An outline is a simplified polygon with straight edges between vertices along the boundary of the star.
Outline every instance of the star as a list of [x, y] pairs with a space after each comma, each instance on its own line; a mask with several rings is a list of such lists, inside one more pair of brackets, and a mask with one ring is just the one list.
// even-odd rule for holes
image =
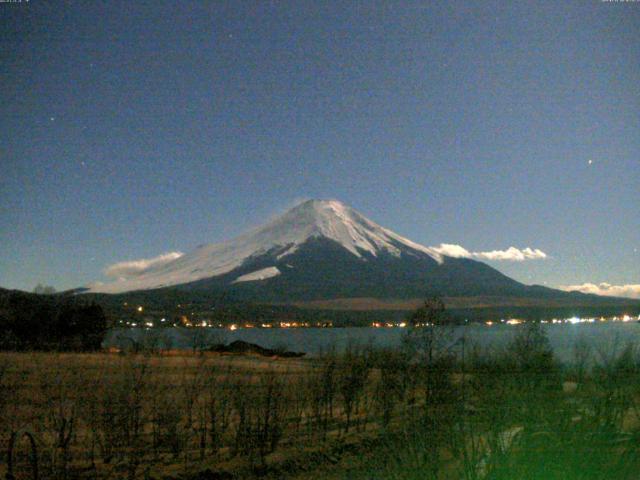
[[51, 122], [55, 121], [55, 117], [51, 116], [53, 117], [50, 117], [50, 120]]
[[593, 164], [593, 160], [589, 159], [588, 161], [588, 165], [592, 165]]

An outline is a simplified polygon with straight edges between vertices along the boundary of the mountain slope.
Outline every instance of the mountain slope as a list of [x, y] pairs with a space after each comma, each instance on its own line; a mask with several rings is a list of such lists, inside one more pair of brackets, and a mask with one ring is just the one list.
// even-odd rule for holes
[[233, 240], [218, 244], [205, 245], [169, 263], [150, 269], [131, 279], [91, 287], [90, 292], [116, 293], [134, 290], [158, 288], [186, 283], [226, 274], [260, 256], [269, 255], [281, 259], [293, 254], [310, 239], [322, 238], [334, 241], [358, 259], [368, 254], [374, 257], [386, 253], [399, 257], [402, 251], [410, 251], [425, 255], [441, 262], [443, 257], [431, 249], [410, 241], [372, 222], [354, 210], [337, 201], [306, 201], [265, 225]]
[[483, 263], [469, 259], [443, 256], [432, 249], [413, 242], [373, 222], [351, 208], [337, 201], [312, 200], [300, 204], [265, 225], [225, 243], [205, 245], [168, 263], [150, 268], [135, 277], [91, 287], [88, 293], [119, 293], [152, 289], [219, 293], [235, 299], [263, 302], [288, 302], [343, 298], [423, 298], [428, 295], [455, 297], [469, 296], [560, 297], [568, 295], [556, 290], [525, 286]]
[[[285, 302], [292, 300], [363, 297], [390, 298], [415, 298], [427, 295], [447, 295], [516, 294], [526, 287], [485, 264], [467, 259], [442, 258], [440, 262], [420, 251], [403, 251], [399, 256], [385, 250], [374, 255], [363, 251], [360, 257], [356, 257], [337, 242], [323, 237], [316, 237], [308, 240], [292, 253], [280, 258], [276, 251], [248, 259], [241, 267], [221, 276], [205, 279], [176, 287], [183, 290], [226, 290], [239, 299]], [[264, 280], [237, 283], [236, 277], [245, 277], [252, 272], [263, 272], [269, 268], [276, 268], [280, 273]]]

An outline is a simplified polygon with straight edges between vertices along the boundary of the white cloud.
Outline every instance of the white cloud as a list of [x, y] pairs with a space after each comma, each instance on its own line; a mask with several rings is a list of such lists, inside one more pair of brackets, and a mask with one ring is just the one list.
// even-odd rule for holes
[[438, 253], [447, 256], [457, 258], [472, 258], [472, 253], [467, 250], [460, 245], [450, 244], [446, 244], [442, 243], [437, 247], [429, 247]]
[[640, 299], [640, 284], [613, 285], [603, 282], [598, 284], [588, 283], [584, 283], [581, 285], [571, 285], [557, 287], [562, 290], [569, 291], [578, 291], [584, 293], [601, 295], [606, 296], [626, 297], [629, 298]]
[[182, 256], [183, 252], [168, 252], [152, 258], [118, 262], [107, 267], [104, 272], [108, 277], [116, 277], [121, 279], [135, 277], [140, 275], [150, 268], [162, 265], [170, 262]]
[[506, 250], [496, 250], [485, 252], [474, 252], [473, 255], [476, 258], [480, 258], [490, 260], [525, 261], [523, 260], [544, 259], [548, 256], [544, 252], [539, 249], [533, 249], [529, 248], [519, 249], [514, 247], [510, 247]]
[[459, 245], [451, 244], [441, 244], [437, 247], [430, 247], [437, 252], [446, 256], [457, 258], [469, 258], [502, 261], [521, 261], [547, 258], [547, 254], [539, 249], [535, 249], [529, 248], [519, 249], [515, 247], [510, 247], [506, 250], [496, 250], [480, 252], [471, 252]]

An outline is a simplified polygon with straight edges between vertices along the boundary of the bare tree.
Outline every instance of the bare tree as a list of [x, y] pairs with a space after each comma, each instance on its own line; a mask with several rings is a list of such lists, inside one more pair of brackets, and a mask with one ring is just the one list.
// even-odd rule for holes
[[438, 296], [425, 301], [423, 305], [409, 315], [408, 320], [409, 327], [406, 335], [403, 340], [405, 347], [415, 359], [428, 364], [432, 363], [440, 356], [450, 354], [453, 336], [452, 323], [446, 312], [444, 303]]
[[44, 285], [40, 283], [38, 283], [34, 289], [33, 292], [37, 294], [51, 295], [56, 293], [56, 289], [52, 286]]

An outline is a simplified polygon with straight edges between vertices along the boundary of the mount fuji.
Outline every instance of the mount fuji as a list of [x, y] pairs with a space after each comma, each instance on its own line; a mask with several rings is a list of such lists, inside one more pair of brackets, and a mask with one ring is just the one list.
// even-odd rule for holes
[[191, 252], [157, 266], [152, 266], [132, 277], [89, 287], [85, 293], [120, 293], [161, 289], [219, 292], [237, 299], [280, 303], [351, 298], [405, 299], [423, 298], [427, 295], [456, 296], [547, 296], [552, 292], [563, 297], [566, 293], [537, 286], [525, 286], [484, 263], [470, 259], [445, 256], [433, 249], [413, 242], [377, 224], [350, 207], [336, 200], [311, 200], [300, 204], [265, 225], [227, 242], [201, 246]]

